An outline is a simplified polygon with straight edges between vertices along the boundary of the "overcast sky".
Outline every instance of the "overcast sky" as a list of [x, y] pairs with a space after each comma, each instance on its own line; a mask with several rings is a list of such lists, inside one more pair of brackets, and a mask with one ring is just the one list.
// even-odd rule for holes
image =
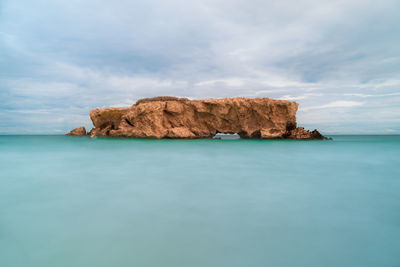
[[198, 1], [156, 0], [0, 0], [0, 134], [27, 133], [63, 133], [82, 124], [91, 129], [89, 113], [92, 108], [114, 106], [130, 106], [139, 98], [163, 95], [181, 96], [194, 99], [242, 96], [247, 97], [265, 97], [294, 100], [299, 103], [298, 124], [310, 129], [318, 128], [324, 133], [371, 133], [400, 134], [400, 0], [347, 0], [343, 1], [303, 0], [279, 1], [261, 0], [205, 0]]

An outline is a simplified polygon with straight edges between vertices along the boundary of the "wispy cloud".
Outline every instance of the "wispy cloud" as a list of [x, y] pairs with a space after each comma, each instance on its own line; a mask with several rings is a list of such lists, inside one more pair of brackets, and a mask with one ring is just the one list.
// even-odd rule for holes
[[321, 93], [305, 93], [307, 94], [297, 95], [299, 96], [286, 95], [282, 96], [281, 99], [293, 101], [306, 99], [312, 97], [320, 97], [324, 95]]
[[400, 96], [400, 92], [394, 92], [396, 93], [379, 94], [370, 94], [354, 93], [348, 93], [342, 94], [346, 96], [351, 96], [364, 98], [377, 97], [385, 97], [396, 96]]
[[361, 106], [365, 103], [362, 102], [352, 101], [334, 101], [324, 105], [314, 106], [303, 108], [303, 110], [308, 110], [323, 109], [342, 108], [350, 108], [354, 107]]

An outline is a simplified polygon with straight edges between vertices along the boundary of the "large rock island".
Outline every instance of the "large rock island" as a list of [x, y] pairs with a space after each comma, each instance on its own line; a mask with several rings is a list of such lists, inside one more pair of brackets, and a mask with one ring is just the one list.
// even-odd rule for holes
[[275, 100], [267, 98], [245, 98], [241, 97], [231, 98], [196, 100], [190, 100], [186, 98], [168, 97], [153, 97], [139, 100], [129, 108], [107, 108], [91, 110], [90, 117], [95, 127], [88, 134], [92, 137], [120, 137], [143, 138], [166, 138], [185, 139], [208, 138], [214, 137], [218, 133], [236, 133], [242, 138], [265, 139], [325, 139], [317, 130], [309, 131], [301, 127], [297, 127], [296, 118], [298, 103], [284, 100]]

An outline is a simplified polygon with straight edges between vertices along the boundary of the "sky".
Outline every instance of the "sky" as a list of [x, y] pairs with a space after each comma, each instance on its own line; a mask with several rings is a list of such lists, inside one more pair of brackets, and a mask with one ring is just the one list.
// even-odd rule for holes
[[291, 100], [299, 102], [298, 125], [311, 129], [317, 128], [324, 134], [400, 134], [400, 0], [329, 0], [273, 0], [200, 0], [196, 1], [160, 0], [0, 0], [0, 134], [62, 134], [73, 128], [83, 125], [89, 129], [93, 127], [88, 114], [91, 109], [105, 107], [128, 107], [140, 98], [167, 95], [185, 97], [193, 99], [231, 97], [266, 97]]

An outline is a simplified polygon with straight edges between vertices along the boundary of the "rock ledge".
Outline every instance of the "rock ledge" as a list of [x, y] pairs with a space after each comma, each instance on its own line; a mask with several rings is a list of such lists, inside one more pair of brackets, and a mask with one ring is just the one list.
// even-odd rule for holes
[[[119, 137], [142, 138], [162, 138], [185, 139], [211, 138], [218, 133], [237, 133], [241, 138], [262, 139], [327, 139], [316, 130], [310, 132], [302, 127], [297, 127], [296, 118], [298, 103], [284, 100], [275, 100], [267, 98], [242, 98], [244, 97], [197, 100], [192, 100], [168, 96], [148, 98], [139, 100], [129, 108], [112, 108], [94, 109], [90, 111], [90, 117], [95, 127], [88, 133], [92, 137]], [[72, 131], [67, 135], [81, 136], [87, 134], [83, 126]]]
[[76, 128], [72, 130], [68, 133], [65, 135], [70, 136], [86, 136], [87, 134], [85, 127], [81, 126], [83, 127]]

